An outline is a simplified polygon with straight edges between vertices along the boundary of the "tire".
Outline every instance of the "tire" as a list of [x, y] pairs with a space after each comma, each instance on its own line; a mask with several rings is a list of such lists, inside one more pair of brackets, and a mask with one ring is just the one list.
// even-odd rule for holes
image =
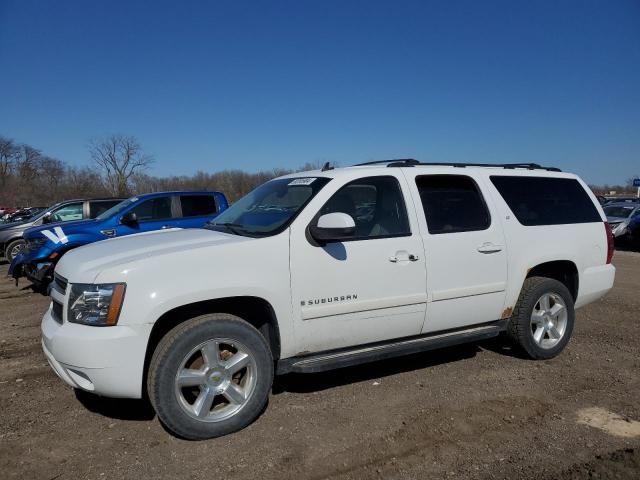
[[11, 242], [6, 246], [5, 251], [5, 255], [8, 261], [12, 262], [19, 252], [19, 251], [23, 249], [26, 244], [25, 239], [16, 239]]
[[185, 439], [197, 440], [217, 437], [237, 431], [247, 426], [259, 416], [267, 403], [274, 377], [274, 363], [270, 347], [262, 334], [247, 322], [231, 314], [209, 314], [190, 319], [168, 332], [158, 345], [152, 357], [149, 367], [147, 387], [150, 400], [160, 420], [168, 430]]
[[570, 339], [574, 327], [575, 315], [573, 297], [565, 285], [556, 280], [544, 277], [530, 277], [525, 280], [521, 293], [509, 323], [507, 331], [512, 340], [532, 359], [548, 359], [556, 357], [566, 346]]

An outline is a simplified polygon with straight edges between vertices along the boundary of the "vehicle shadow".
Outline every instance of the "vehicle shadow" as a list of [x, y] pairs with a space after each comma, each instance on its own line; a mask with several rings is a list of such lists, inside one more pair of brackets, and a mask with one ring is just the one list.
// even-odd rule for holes
[[90, 411], [113, 419], [138, 421], [151, 420], [155, 418], [155, 413], [148, 399], [127, 399], [102, 397], [76, 388], [75, 395], [78, 401], [86, 408]]
[[471, 343], [459, 346], [413, 354], [409, 355], [326, 372], [305, 374], [293, 373], [274, 378], [273, 393], [277, 394], [285, 392], [300, 393], [307, 393], [316, 392], [348, 384], [377, 379], [405, 372], [427, 368], [442, 364], [454, 362], [474, 357], [481, 349], [479, 345]]

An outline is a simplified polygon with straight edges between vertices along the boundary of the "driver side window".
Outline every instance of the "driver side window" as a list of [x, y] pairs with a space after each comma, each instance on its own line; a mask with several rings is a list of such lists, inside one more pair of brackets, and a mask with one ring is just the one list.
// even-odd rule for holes
[[411, 235], [404, 201], [400, 186], [396, 178], [388, 176], [362, 178], [349, 183], [336, 192], [321, 209], [320, 215], [339, 212], [348, 214], [353, 218], [356, 228], [354, 239], [363, 239], [384, 238], [398, 236], [406, 236]]
[[160, 197], [158, 198], [150, 199], [143, 202], [131, 211], [136, 214], [138, 222], [167, 219], [172, 217], [171, 204], [171, 197]]
[[53, 222], [63, 222], [75, 220], [81, 220], [83, 217], [83, 203], [81, 202], [66, 205], [57, 210], [52, 213], [51, 218]]

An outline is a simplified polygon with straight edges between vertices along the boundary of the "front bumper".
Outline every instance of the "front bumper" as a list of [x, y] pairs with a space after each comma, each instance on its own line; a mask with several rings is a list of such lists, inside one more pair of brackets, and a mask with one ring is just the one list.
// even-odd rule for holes
[[26, 277], [30, 281], [37, 287], [43, 287], [49, 284], [53, 279], [53, 275], [56, 262], [44, 260], [38, 260], [30, 261], [25, 259], [24, 255], [20, 254], [14, 258], [9, 268], [8, 275], [9, 275], [17, 280], [22, 277]]
[[108, 397], [141, 398], [146, 347], [151, 329], [149, 325], [101, 327], [86, 326], [67, 322], [53, 315], [53, 303], [43, 317], [41, 326], [43, 351], [52, 369], [64, 382], [73, 387]]

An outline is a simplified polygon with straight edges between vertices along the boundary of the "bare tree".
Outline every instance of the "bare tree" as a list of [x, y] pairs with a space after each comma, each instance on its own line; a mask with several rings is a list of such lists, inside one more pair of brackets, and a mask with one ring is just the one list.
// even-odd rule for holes
[[126, 196], [129, 192], [129, 181], [134, 174], [144, 172], [153, 162], [152, 157], [144, 153], [142, 147], [135, 137], [115, 134], [91, 143], [89, 149], [92, 158], [103, 172], [109, 189], [117, 196]]
[[7, 138], [0, 136], [0, 186], [5, 187], [6, 184], [11, 175], [14, 164], [17, 158], [19, 149], [18, 148], [12, 139]]

